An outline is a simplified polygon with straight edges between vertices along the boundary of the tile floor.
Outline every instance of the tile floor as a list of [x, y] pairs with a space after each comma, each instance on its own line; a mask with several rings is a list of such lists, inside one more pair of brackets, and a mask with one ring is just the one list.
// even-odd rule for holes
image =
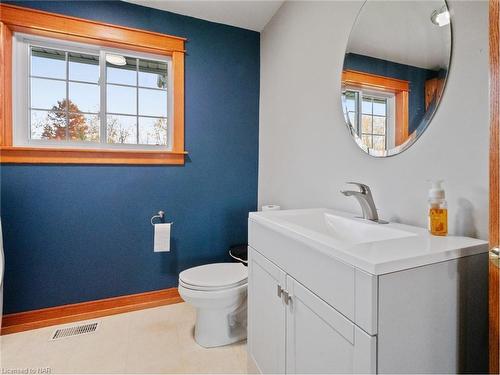
[[58, 373], [247, 373], [246, 342], [239, 343], [224, 347], [206, 349], [197, 345], [193, 337], [193, 330], [195, 319], [195, 312], [192, 307], [184, 303], [177, 304], [90, 320], [86, 322], [100, 321], [98, 330], [90, 334], [58, 339], [54, 341], [49, 340], [55, 329], [74, 325], [74, 323], [44, 328], [0, 337], [0, 374], [25, 373], [29, 374]]

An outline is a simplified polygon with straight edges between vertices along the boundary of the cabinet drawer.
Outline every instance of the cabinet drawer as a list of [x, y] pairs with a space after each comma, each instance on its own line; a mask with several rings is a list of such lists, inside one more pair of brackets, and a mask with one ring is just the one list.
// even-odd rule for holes
[[[249, 245], [273, 262], [278, 265], [288, 274], [301, 283], [343, 315], [372, 335], [377, 334], [377, 281], [376, 277], [361, 271], [327, 254], [311, 248], [306, 244], [288, 237], [249, 219]], [[307, 258], [307, 262], [300, 261]]]

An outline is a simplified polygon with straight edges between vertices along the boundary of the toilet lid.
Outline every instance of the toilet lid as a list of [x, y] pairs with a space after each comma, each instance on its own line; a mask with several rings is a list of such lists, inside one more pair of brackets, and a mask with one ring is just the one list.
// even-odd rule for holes
[[240, 285], [246, 283], [248, 274], [247, 267], [240, 263], [214, 263], [191, 268], [183, 271], [180, 273], [179, 278], [182, 283], [193, 286], [213, 288], [227, 288], [227, 287]]

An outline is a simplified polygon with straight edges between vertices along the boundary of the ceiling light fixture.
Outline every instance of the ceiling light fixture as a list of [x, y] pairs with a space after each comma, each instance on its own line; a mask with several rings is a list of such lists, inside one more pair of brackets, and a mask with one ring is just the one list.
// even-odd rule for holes
[[122, 66], [126, 65], [126, 60], [124, 56], [111, 54], [106, 54], [106, 61], [111, 64], [119, 66]]
[[446, 6], [443, 6], [440, 10], [436, 10], [432, 13], [430, 18], [432, 23], [438, 26], [442, 27], [448, 25], [450, 22], [450, 14]]

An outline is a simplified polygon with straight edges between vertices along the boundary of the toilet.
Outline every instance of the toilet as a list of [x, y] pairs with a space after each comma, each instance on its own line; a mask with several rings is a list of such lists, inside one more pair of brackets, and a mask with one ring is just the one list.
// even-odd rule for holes
[[247, 282], [248, 272], [247, 267], [240, 263], [214, 263], [191, 268], [180, 272], [178, 292], [185, 302], [196, 308], [195, 341], [203, 347], [214, 347], [226, 345], [246, 339], [247, 331]]

